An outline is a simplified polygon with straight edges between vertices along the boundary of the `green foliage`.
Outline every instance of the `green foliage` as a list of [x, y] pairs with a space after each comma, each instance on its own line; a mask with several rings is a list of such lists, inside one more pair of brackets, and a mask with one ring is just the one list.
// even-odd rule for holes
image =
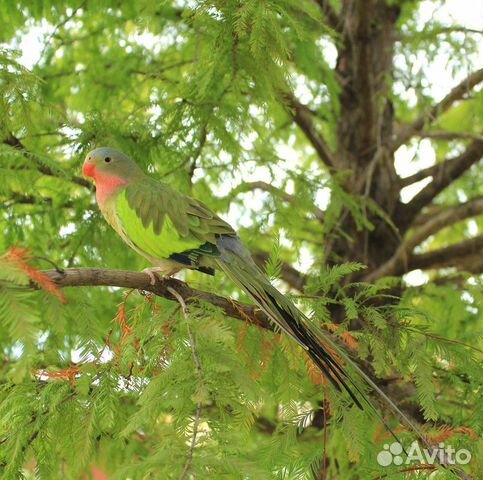
[[[196, 422], [197, 439], [190, 468], [191, 475], [234, 478], [241, 469], [249, 478], [307, 478], [307, 472], [320, 462], [323, 431], [310, 427], [314, 416], [322, 415], [317, 405], [328, 401], [337, 429], [330, 429], [327, 452], [350, 461], [337, 467], [351, 469], [351, 461], [376, 474], [379, 468], [374, 459], [374, 445], [366, 439], [375, 437], [377, 426], [370, 417], [340, 398], [332, 389], [312, 383], [295, 344], [226, 317], [219, 309], [203, 303], [189, 307], [186, 320], [177, 304], [154, 297], [144, 297], [132, 292], [124, 297], [104, 289], [95, 301], [97, 291], [80, 292], [63, 304], [56, 290], [49, 293], [29, 289], [27, 271], [45, 290], [49, 286], [31, 270], [20, 269], [12, 252], [2, 258], [0, 320], [5, 327], [3, 345], [13, 345], [2, 368], [5, 379], [0, 396], [0, 429], [3, 441], [0, 451], [5, 478], [15, 478], [33, 458], [41, 478], [75, 478], [93, 463], [116, 478], [143, 478], [147, 475], [167, 476], [184, 468]], [[415, 379], [417, 398], [427, 418], [443, 420], [443, 424], [455, 424], [452, 401], [456, 392], [468, 402], [460, 411], [456, 424], [465, 425], [473, 435], [481, 434], [482, 423], [473, 410], [483, 378], [475, 376], [482, 354], [468, 355], [468, 345], [448, 342], [442, 336], [432, 336], [425, 322], [434, 322], [433, 329], [440, 330], [446, 319], [431, 315], [434, 309], [430, 299], [449, 292], [433, 287], [428, 296], [411, 292], [399, 307], [375, 308], [366, 303], [377, 294], [382, 294], [388, 285], [361, 285], [359, 297], [346, 295], [355, 286], [349, 283], [331, 299], [345, 308], [348, 322], [365, 319], [363, 330], [347, 334], [348, 323], [336, 329], [341, 341], [363, 358], [371, 356], [378, 375], [392, 374]], [[343, 277], [359, 269], [360, 265], [348, 264], [323, 272], [314, 287], [326, 288], [341, 282]], [[327, 293], [308, 302], [319, 318], [328, 318]], [[202, 367], [201, 376], [197, 375], [190, 338], [196, 338], [196, 357]], [[464, 433], [457, 436], [460, 448], [472, 448], [472, 442]], [[44, 304], [60, 307], [55, 318]], [[104, 319], [99, 313], [100, 298], [107, 309]], [[472, 313], [467, 321], [477, 322], [481, 314]], [[409, 431], [402, 438], [411, 439]], [[59, 462], [65, 463], [61, 473]]]
[[[100, 216], [90, 185], [79, 175], [85, 153], [95, 146], [109, 145], [122, 149], [153, 175], [199, 198], [232, 221], [249, 249], [269, 253], [268, 275], [283, 278], [284, 266], [304, 257], [307, 278], [304, 295], [292, 297], [320, 329], [330, 330], [355, 360], [375, 371], [375, 377], [401, 404], [422, 412], [425, 434], [434, 439], [446, 431], [448, 443], [475, 453], [468, 472], [481, 471], [477, 440], [483, 433], [481, 352], [483, 316], [482, 280], [472, 276], [463, 287], [433, 284], [405, 290], [401, 302], [395, 294], [401, 279], [384, 279], [374, 284], [353, 281], [365, 268], [359, 261], [326, 266], [328, 243], [347, 235], [344, 222], [353, 222], [358, 233], [374, 230], [368, 211], [394, 231], [385, 210], [365, 196], [349, 195], [343, 185], [353, 180], [348, 170], [334, 175], [326, 170], [291, 117], [285, 94], [298, 88], [310, 101], [314, 124], [335, 150], [340, 87], [327, 51], [341, 40], [327, 24], [317, 3], [310, 0], [185, 2], [39, 0], [15, 2], [0, 1], [0, 41], [9, 42], [0, 48], [0, 230], [0, 300], [0, 469], [2, 478], [74, 479], [92, 477], [96, 468], [118, 479], [177, 478], [186, 469], [186, 478], [309, 479], [313, 470], [320, 473], [324, 448], [327, 456], [327, 478], [367, 479], [385, 475], [402, 478], [398, 467], [382, 468], [375, 459], [387, 439], [378, 420], [361, 412], [319, 379], [297, 345], [275, 333], [226, 316], [218, 307], [202, 302], [190, 305], [185, 316], [176, 302], [106, 287], [65, 289], [64, 296], [37, 273], [44, 268], [94, 267], [139, 270], [149, 265], [126, 246]], [[426, 71], [409, 68], [412, 56], [424, 54], [429, 66], [443, 47], [452, 51], [451, 68], [459, 68], [476, 46], [432, 21], [420, 32], [416, 11], [419, 1], [402, 2], [399, 25], [398, 62], [394, 75], [393, 103], [401, 121], [413, 121], [433, 99], [429, 88], [416, 88], [417, 105], [403, 93], [419, 84]], [[447, 110], [434, 129], [476, 135], [481, 131], [482, 93]], [[195, 287], [244, 301], [247, 297], [219, 274], [214, 279], [189, 271], [184, 278]], [[441, 206], [483, 194], [476, 175], [458, 180], [437, 199]], [[40, 59], [26, 69], [19, 42], [34, 29], [41, 30]], [[432, 237], [423, 248], [436, 247], [468, 236], [468, 221]], [[438, 160], [462, 149], [462, 142], [449, 141], [438, 145]], [[392, 412], [378, 402], [378, 407], [393, 428], [399, 428]], [[415, 435], [405, 429], [397, 433], [408, 445]], [[273, 188], [263, 191], [252, 182], [262, 179]], [[343, 320], [334, 326], [331, 312], [342, 311]], [[433, 478], [457, 478], [450, 472], [437, 472]], [[28, 247], [30, 254], [8, 249], [17, 246]], [[329, 410], [324, 428], [322, 404]], [[472, 228], [483, 228], [478, 217]], [[340, 12], [340, 1], [330, 4]]]

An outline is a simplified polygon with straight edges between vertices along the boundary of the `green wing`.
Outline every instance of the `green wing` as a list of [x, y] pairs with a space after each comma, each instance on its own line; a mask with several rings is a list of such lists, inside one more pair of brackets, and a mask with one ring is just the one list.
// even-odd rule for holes
[[[159, 259], [173, 259], [189, 265], [202, 255], [218, 255], [216, 247], [216, 239], [220, 236], [236, 236], [234, 230], [202, 203], [184, 195], [146, 176], [142, 181], [130, 185], [116, 198], [116, 211], [124, 239], [143, 254]], [[172, 258], [178, 254], [183, 254], [184, 258]]]

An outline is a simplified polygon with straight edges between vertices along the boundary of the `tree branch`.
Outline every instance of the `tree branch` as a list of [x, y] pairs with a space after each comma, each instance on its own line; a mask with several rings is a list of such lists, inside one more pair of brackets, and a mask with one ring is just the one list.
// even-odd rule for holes
[[421, 40], [428, 39], [434, 39], [435, 35], [450, 35], [453, 33], [474, 34], [479, 35], [483, 35], [483, 30], [480, 30], [466, 27], [462, 25], [452, 25], [450, 26], [437, 26], [430, 28], [426, 28], [421, 31], [412, 33], [399, 33], [396, 38], [399, 41], [403, 42], [408, 40], [421, 39]]
[[330, 168], [334, 168], [336, 166], [336, 162], [328, 146], [320, 133], [316, 129], [312, 119], [312, 114], [309, 108], [301, 103], [292, 94], [288, 94], [284, 98], [287, 100], [291, 115], [295, 122], [304, 133], [318, 155], [321, 161]]
[[452, 267], [456, 267], [461, 268], [462, 264], [482, 263], [483, 234], [476, 237], [463, 241], [453, 245], [418, 255], [413, 255], [409, 263], [409, 270], [420, 269], [434, 269]]
[[451, 206], [437, 205], [433, 204], [426, 210], [416, 217], [412, 225], [414, 227], [420, 227], [425, 225], [429, 222], [433, 222], [437, 219], [446, 220], [441, 228], [463, 220], [483, 213], [483, 196], [478, 196], [459, 205]]
[[445, 186], [453, 181], [455, 178], [447, 178], [455, 174], [459, 174], [460, 175], [474, 163], [480, 159], [483, 152], [483, 140], [475, 140], [464, 152], [456, 157], [449, 159], [443, 161], [430, 167], [421, 170], [410, 176], [401, 179], [400, 185], [403, 187], [413, 184], [431, 176], [433, 177], [433, 182], [430, 184], [434, 184], [436, 177], [440, 177], [440, 181], [448, 180], [448, 182]]
[[413, 218], [443, 190], [483, 157], [483, 140], [476, 140], [469, 145], [465, 151], [456, 157], [444, 161], [431, 167], [422, 170], [413, 175], [402, 180], [402, 186], [406, 186], [432, 175], [433, 180], [404, 207], [406, 214]]
[[367, 281], [374, 281], [385, 276], [399, 275], [408, 269], [408, 262], [415, 247], [419, 245], [430, 236], [448, 226], [466, 219], [483, 213], [483, 196], [471, 200], [455, 207], [443, 209], [434, 215], [428, 216], [427, 221], [420, 225], [410, 237], [403, 241], [393, 256], [376, 270], [370, 273], [365, 279]]
[[427, 222], [418, 229], [414, 233], [410, 240], [410, 243], [413, 248], [421, 243], [430, 236], [436, 233], [447, 226], [454, 224], [466, 219], [483, 213], [483, 196], [480, 196], [454, 207], [443, 209], [431, 218], [428, 218]]
[[160, 297], [175, 301], [180, 301], [169, 290], [170, 288], [176, 291], [185, 302], [189, 304], [200, 300], [211, 304], [222, 309], [228, 316], [245, 321], [249, 321], [266, 329], [273, 330], [272, 324], [266, 315], [255, 306], [239, 302], [214, 294], [191, 288], [184, 282], [173, 278], [163, 279], [156, 277], [154, 285], [152, 285], [150, 276], [142, 272], [92, 268], [73, 268], [60, 271], [50, 270], [42, 271], [60, 288], [90, 286], [111, 286], [137, 289], [150, 292]]
[[483, 140], [483, 135], [469, 132], [460, 132], [438, 131], [422, 131], [417, 134], [420, 138], [430, 138], [430, 139], [447, 141], [456, 140]]
[[449, 246], [424, 253], [415, 255], [401, 247], [391, 259], [376, 270], [372, 272], [363, 279], [371, 283], [385, 276], [398, 276], [413, 270], [420, 269], [426, 270], [453, 267], [457, 267], [458, 269], [476, 273], [475, 266], [481, 267], [483, 263], [483, 235], [481, 235]]
[[[51, 206], [54, 203], [52, 198], [19, 193], [20, 192], [11, 192], [8, 196], [9, 201], [4, 203], [5, 207], [9, 206], [22, 204], [23, 205], [33, 205], [46, 204]], [[75, 205], [73, 201], [67, 201], [61, 204], [61, 208], [71, 208]]]
[[[21, 151], [26, 152], [29, 156], [34, 157], [32, 153], [28, 151], [25, 145], [18, 138], [11, 134], [7, 138], [3, 139], [2, 143], [6, 145]], [[41, 173], [45, 175], [59, 178], [59, 175], [53, 171], [50, 167], [35, 160], [35, 168]], [[81, 177], [68, 175], [65, 175], [65, 178], [68, 179], [74, 183], [92, 190], [92, 184], [88, 181]]]
[[439, 102], [433, 104], [428, 110], [424, 112], [414, 121], [411, 124], [402, 126], [402, 127], [392, 146], [395, 151], [401, 145], [407, 142], [413, 136], [422, 130], [425, 126], [433, 121], [439, 116], [446, 111], [457, 101], [462, 99], [470, 90], [483, 81], [483, 67], [471, 74], [457, 85]]

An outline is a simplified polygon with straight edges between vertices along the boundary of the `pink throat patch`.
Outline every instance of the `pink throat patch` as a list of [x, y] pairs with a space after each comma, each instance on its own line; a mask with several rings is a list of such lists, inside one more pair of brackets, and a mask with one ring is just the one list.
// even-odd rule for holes
[[109, 197], [119, 189], [128, 183], [123, 179], [114, 175], [110, 175], [102, 173], [95, 171], [93, 176], [95, 180], [96, 186], [96, 197], [99, 204], [103, 204]]

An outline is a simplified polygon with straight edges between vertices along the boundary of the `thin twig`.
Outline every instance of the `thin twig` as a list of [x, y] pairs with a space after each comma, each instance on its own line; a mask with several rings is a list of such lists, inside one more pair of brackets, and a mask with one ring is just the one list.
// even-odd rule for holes
[[[182, 296], [174, 289], [167, 286], [167, 290], [176, 298], [180, 305], [186, 322], [193, 360], [197, 373], [198, 379], [201, 383], [203, 380], [203, 373], [200, 360], [196, 348], [196, 341], [190, 326], [189, 321], [186, 304]], [[196, 413], [193, 422], [193, 431], [189, 449], [184, 467], [179, 477], [179, 480], [183, 480], [186, 476], [191, 466], [197, 439], [200, 420], [202, 412], [202, 403], [200, 399], [197, 403]]]
[[55, 268], [56, 272], [62, 275], [63, 273], [64, 275], [64, 269], [60, 267], [53, 261], [45, 257], [41, 256], [35, 256], [31, 257], [31, 260], [40, 260], [45, 262], [49, 264]]
[[324, 423], [323, 441], [324, 445], [323, 450], [323, 480], [326, 480], [327, 476], [327, 421], [327, 405], [325, 397], [324, 396], [323, 405], [323, 425]]
[[84, 7], [86, 2], [84, 1], [73, 10], [71, 14], [66, 16], [61, 22], [57, 24], [52, 32], [48, 37], [45, 42], [39, 57], [39, 61], [43, 58], [46, 51], [49, 45], [60, 29], [65, 26], [68, 22], [74, 18], [78, 11]]
[[336, 160], [321, 132], [315, 125], [313, 121], [312, 113], [308, 107], [300, 102], [298, 100], [293, 94], [286, 94], [285, 99], [291, 116], [294, 121], [299, 127], [308, 139], [323, 164], [330, 168], [336, 167]]
[[402, 126], [393, 143], [392, 147], [395, 151], [400, 145], [405, 144], [408, 140], [421, 131], [428, 125], [445, 112], [456, 102], [462, 99], [479, 84], [483, 81], [483, 68], [480, 68], [469, 75], [457, 85], [440, 101], [433, 104], [429, 109], [425, 111], [410, 124]]

